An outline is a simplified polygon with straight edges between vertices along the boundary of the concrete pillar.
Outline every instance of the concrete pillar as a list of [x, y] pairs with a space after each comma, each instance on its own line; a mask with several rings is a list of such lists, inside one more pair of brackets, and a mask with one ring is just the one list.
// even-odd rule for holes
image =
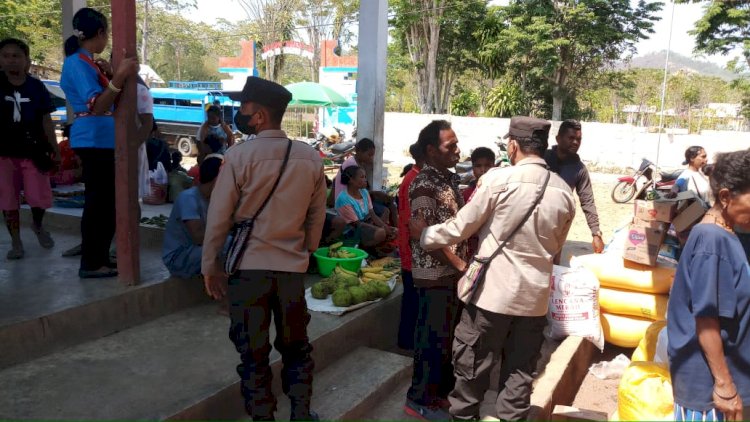
[[382, 184], [383, 172], [384, 119], [386, 83], [388, 24], [388, 0], [367, 0], [360, 2], [357, 94], [358, 98], [357, 123], [357, 132], [358, 138], [370, 138], [375, 142], [376, 151], [372, 174], [368, 174], [372, 189], [380, 189]]
[[72, 19], [76, 12], [82, 8], [87, 6], [87, 0], [62, 0], [63, 37], [63, 41], [67, 40], [68, 37], [72, 35], [73, 28], [72, 25]]
[[[135, 120], [136, 116], [136, 78], [129, 78], [122, 88], [115, 111], [115, 159], [116, 181], [116, 228], [117, 262], [120, 281], [128, 285], [134, 285], [140, 283], [140, 259], [138, 183], [138, 161]], [[136, 13], [135, 0], [111, 0], [113, 68], [125, 57], [137, 57], [136, 34]]]
[[[62, 0], [62, 12], [63, 34], [62, 32], [63, 39], [63, 43], [71, 36], [73, 35], [72, 19], [76, 12], [87, 5], [87, 0]], [[71, 107], [68, 104], [67, 109], [67, 122], [72, 123], [75, 117]]]

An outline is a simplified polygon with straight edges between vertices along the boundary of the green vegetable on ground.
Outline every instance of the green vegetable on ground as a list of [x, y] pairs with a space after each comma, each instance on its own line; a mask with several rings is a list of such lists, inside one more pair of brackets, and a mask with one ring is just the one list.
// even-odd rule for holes
[[368, 296], [368, 300], [374, 300], [380, 297], [380, 294], [377, 287], [376, 287], [374, 283], [364, 283], [363, 285], [362, 283], [362, 288], [367, 292]]
[[358, 286], [352, 286], [354, 287], [349, 287], [348, 291], [351, 295], [352, 301], [351, 301], [353, 305], [368, 301], [368, 295], [367, 291], [363, 288]]
[[391, 292], [391, 288], [389, 287], [387, 283], [378, 281], [371, 283], [377, 288], [378, 294], [379, 292], [379, 297], [384, 298], [388, 296]]
[[332, 293], [332, 298], [333, 304], [338, 307], [346, 307], [350, 306], [352, 302], [352, 297], [348, 290], [342, 289], [338, 289]]
[[325, 283], [319, 282], [314, 284], [311, 288], [311, 294], [313, 298], [321, 300], [326, 299], [328, 295], [327, 287]]

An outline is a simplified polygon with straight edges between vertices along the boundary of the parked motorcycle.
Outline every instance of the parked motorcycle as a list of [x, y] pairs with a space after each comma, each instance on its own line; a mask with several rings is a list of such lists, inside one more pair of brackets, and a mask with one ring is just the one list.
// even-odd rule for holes
[[647, 198], [650, 192], [655, 191], [660, 191], [665, 194], [671, 190], [676, 180], [683, 170], [669, 171], [663, 171], [659, 172], [659, 180], [654, 179], [654, 173], [656, 169], [656, 165], [652, 162], [644, 158], [641, 163], [637, 171], [632, 176], [625, 176], [618, 178], [618, 182], [613, 189], [611, 195], [612, 200], [617, 203], [626, 203], [634, 198], [640, 199]]
[[356, 144], [354, 141], [343, 142], [331, 145], [330, 147], [326, 145], [324, 140], [316, 139], [308, 142], [309, 145], [318, 151], [321, 158], [329, 160], [336, 164], [342, 164], [354, 151]]
[[343, 142], [345, 138], [345, 132], [337, 127], [332, 127], [333, 131], [334, 132], [326, 134], [322, 132], [318, 132], [316, 137], [316, 141], [320, 142], [324, 147], [328, 148], [332, 146]]

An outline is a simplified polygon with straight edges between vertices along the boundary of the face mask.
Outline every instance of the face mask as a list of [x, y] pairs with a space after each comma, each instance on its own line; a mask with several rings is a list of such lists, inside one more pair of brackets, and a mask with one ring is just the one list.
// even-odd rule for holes
[[255, 113], [248, 115], [244, 115], [238, 111], [234, 117], [234, 123], [237, 129], [244, 134], [248, 135], [252, 135], [256, 134], [256, 126], [250, 126], [249, 123]]

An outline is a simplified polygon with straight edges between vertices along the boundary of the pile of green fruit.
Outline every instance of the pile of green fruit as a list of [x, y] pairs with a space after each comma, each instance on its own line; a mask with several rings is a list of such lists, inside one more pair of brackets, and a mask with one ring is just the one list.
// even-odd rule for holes
[[343, 247], [343, 242], [338, 242], [329, 246], [328, 255], [329, 258], [355, 258], [357, 255], [351, 252], [339, 248]]
[[347, 307], [364, 302], [386, 297], [390, 294], [391, 290], [387, 283], [383, 281], [373, 281], [366, 283], [362, 283], [356, 273], [337, 266], [328, 278], [322, 280], [311, 287], [311, 295], [316, 299], [324, 300], [331, 294], [333, 303], [336, 307]]

